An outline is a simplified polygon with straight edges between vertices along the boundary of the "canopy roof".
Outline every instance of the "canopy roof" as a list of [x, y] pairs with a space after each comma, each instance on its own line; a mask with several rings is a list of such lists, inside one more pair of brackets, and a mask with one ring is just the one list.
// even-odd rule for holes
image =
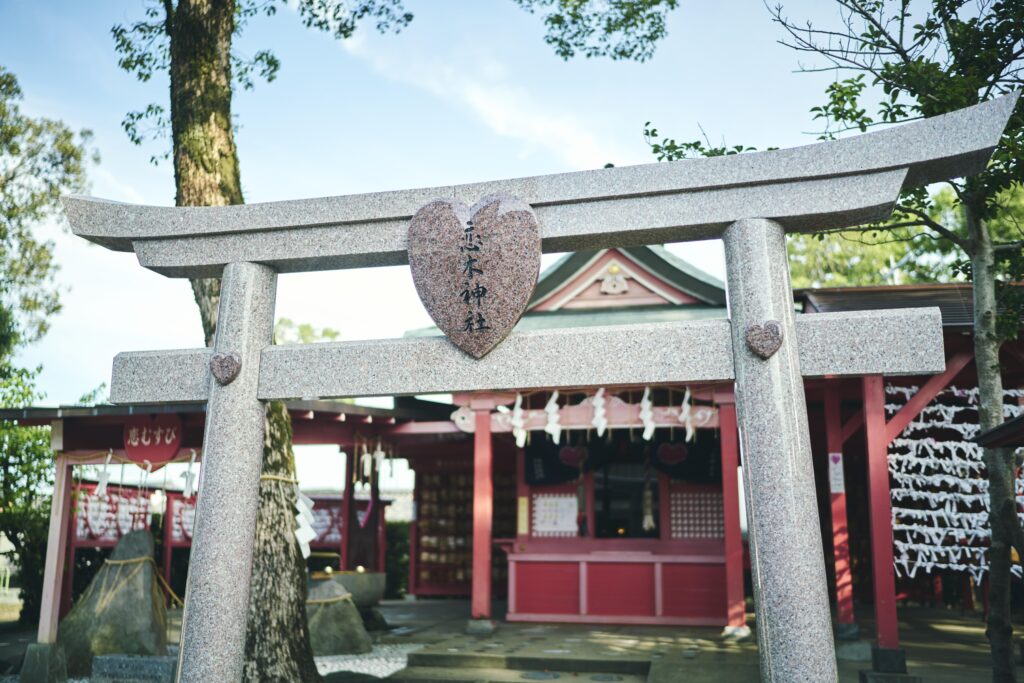
[[[285, 401], [286, 406], [291, 414], [328, 417], [336, 421], [371, 422], [375, 420], [401, 422], [407, 421], [447, 419], [451, 411], [450, 406], [408, 397], [396, 398], [394, 408], [380, 408], [357, 405], [352, 403], [327, 400], [305, 401]], [[201, 414], [206, 412], [206, 403], [180, 403], [176, 404], [121, 404], [71, 405], [52, 407], [35, 406], [31, 407], [0, 409], [0, 421], [16, 421], [24, 425], [48, 425], [54, 420], [101, 417], [120, 417], [169, 413], [182, 414]]]
[[1024, 447], [1024, 414], [1015, 418], [1005, 421], [1002, 425], [986, 431], [976, 437], [975, 442], [984, 447]]
[[943, 325], [949, 327], [972, 327], [974, 314], [972, 288], [971, 284], [953, 283], [932, 283], [892, 286], [837, 287], [798, 290], [795, 294], [796, 299], [804, 303], [803, 313], [821, 313], [860, 310], [877, 310], [901, 308], [938, 307], [941, 311]]

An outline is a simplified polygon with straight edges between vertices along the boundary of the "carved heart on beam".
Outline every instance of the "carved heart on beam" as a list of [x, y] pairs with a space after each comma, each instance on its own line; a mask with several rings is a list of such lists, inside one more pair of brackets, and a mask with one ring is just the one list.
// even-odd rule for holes
[[235, 353], [218, 352], [211, 356], [210, 365], [211, 372], [218, 383], [222, 385], [227, 385], [236, 379], [240, 372], [241, 368], [241, 357]]
[[408, 254], [411, 271], [418, 294], [432, 319], [457, 347], [477, 359], [482, 358], [509, 334], [526, 309], [538, 279], [541, 257], [539, 225], [531, 207], [520, 199], [506, 195], [491, 195], [469, 208], [460, 202], [444, 199], [434, 200], [417, 211], [411, 220], [408, 233]]
[[751, 351], [763, 359], [767, 359], [774, 355], [781, 346], [783, 338], [782, 326], [778, 321], [769, 320], [761, 324], [747, 324], [745, 331], [745, 336], [747, 344]]

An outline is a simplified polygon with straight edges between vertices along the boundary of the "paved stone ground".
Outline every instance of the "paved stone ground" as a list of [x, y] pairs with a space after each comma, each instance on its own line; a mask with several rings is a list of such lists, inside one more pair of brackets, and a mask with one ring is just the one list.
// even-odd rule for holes
[[0, 623], [0, 673], [6, 672], [11, 667], [20, 660], [29, 643], [35, 642], [38, 630], [34, 627], [25, 627], [12, 620], [12, 622]]
[[[378, 638], [374, 651], [365, 655], [318, 658], [318, 667], [330, 683], [375, 681], [390, 675], [395, 683], [421, 683], [441, 681], [491, 681], [498, 683], [529, 680], [616, 681], [623, 683], [666, 683], [684, 680], [691, 683], [758, 681], [756, 643], [724, 643], [717, 628], [547, 625], [501, 623], [493, 637], [470, 637], [464, 632], [470, 610], [466, 600], [387, 601], [381, 609], [393, 630]], [[900, 630], [910, 669], [929, 683], [956, 683], [989, 680], [988, 649], [980, 614], [924, 608], [900, 608]], [[0, 644], [9, 643], [3, 653], [12, 656], [30, 640], [33, 633], [0, 629]], [[867, 663], [841, 662], [840, 681], [853, 683]], [[869, 637], [874, 631], [869, 614], [860, 623], [862, 633]], [[178, 615], [172, 613], [170, 635], [176, 640]], [[0, 683], [15, 683], [17, 678], [0, 676]], [[500, 605], [495, 616], [504, 615]]]
[[[466, 601], [388, 602], [382, 610], [391, 625], [399, 628], [382, 638], [382, 642], [423, 642], [425, 647], [409, 654], [409, 668], [391, 678], [400, 683], [445, 680], [505, 681], [524, 680], [523, 673], [548, 673], [576, 681], [599, 680], [644, 681], [659, 683], [684, 680], [695, 683], [711, 683], [759, 680], [756, 642], [738, 643], [723, 641], [717, 628], [501, 624], [493, 637], [473, 637], [463, 634], [469, 610]], [[900, 609], [900, 628], [910, 670], [929, 683], [958, 683], [990, 679], [988, 647], [980, 614], [927, 608], [905, 607]], [[870, 668], [866, 662], [840, 662], [840, 682], [857, 682], [859, 669]], [[874, 633], [870, 614], [860, 621], [861, 632], [867, 639]], [[618, 675], [620, 679], [591, 678], [595, 675]]]

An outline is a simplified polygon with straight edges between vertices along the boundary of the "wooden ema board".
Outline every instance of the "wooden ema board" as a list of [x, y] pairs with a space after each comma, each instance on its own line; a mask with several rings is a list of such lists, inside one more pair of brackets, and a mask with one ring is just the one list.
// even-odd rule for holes
[[[410, 526], [410, 559], [409, 594], [424, 596], [469, 596], [472, 588], [472, 521], [473, 487], [472, 455], [467, 454], [416, 458], [411, 464], [416, 471], [416, 484], [414, 493], [415, 519]], [[508, 452], [495, 449], [493, 539], [511, 539], [515, 534], [515, 486], [514, 460]], [[495, 552], [492, 564], [492, 583], [496, 595], [505, 596], [508, 583], [507, 564], [503, 553]], [[496, 443], [508, 439], [495, 437]]]
[[96, 484], [79, 483], [75, 488], [73, 498], [73, 511], [70, 544], [71, 548], [84, 547], [114, 547], [123, 536], [131, 531], [150, 528], [151, 520], [149, 496], [153, 489], [143, 493], [138, 487], [118, 486], [109, 486], [105, 496], [95, 496]]
[[[74, 505], [68, 543], [68, 569], [64, 577], [62, 592], [62, 610], [65, 614], [72, 600], [76, 550], [84, 548], [113, 548], [126, 533], [133, 530], [152, 528], [154, 514], [150, 511], [149, 496], [156, 490], [127, 486], [108, 486], [106, 496], [95, 496], [95, 483], [81, 483], [75, 486], [73, 498]], [[163, 533], [162, 567], [164, 578], [170, 583], [172, 554], [177, 550], [191, 549], [196, 497], [185, 499], [180, 492], [165, 492], [166, 503]], [[377, 570], [382, 552], [381, 543], [384, 503], [378, 501], [376, 514], [367, 500], [356, 500], [356, 518], [353, 522], [353, 567], [359, 564]], [[343, 536], [341, 496], [319, 496], [313, 498], [314, 529], [318, 536], [309, 544], [313, 551], [339, 553]]]

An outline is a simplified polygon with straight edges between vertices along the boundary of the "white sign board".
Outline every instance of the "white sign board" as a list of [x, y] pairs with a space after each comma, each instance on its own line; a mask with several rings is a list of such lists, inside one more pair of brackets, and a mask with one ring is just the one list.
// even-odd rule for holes
[[573, 494], [542, 494], [533, 496], [533, 517], [532, 536], [576, 536], [578, 532], [577, 522], [578, 508], [577, 497]]
[[845, 494], [845, 490], [842, 453], [829, 453], [829, 484], [831, 494]]

